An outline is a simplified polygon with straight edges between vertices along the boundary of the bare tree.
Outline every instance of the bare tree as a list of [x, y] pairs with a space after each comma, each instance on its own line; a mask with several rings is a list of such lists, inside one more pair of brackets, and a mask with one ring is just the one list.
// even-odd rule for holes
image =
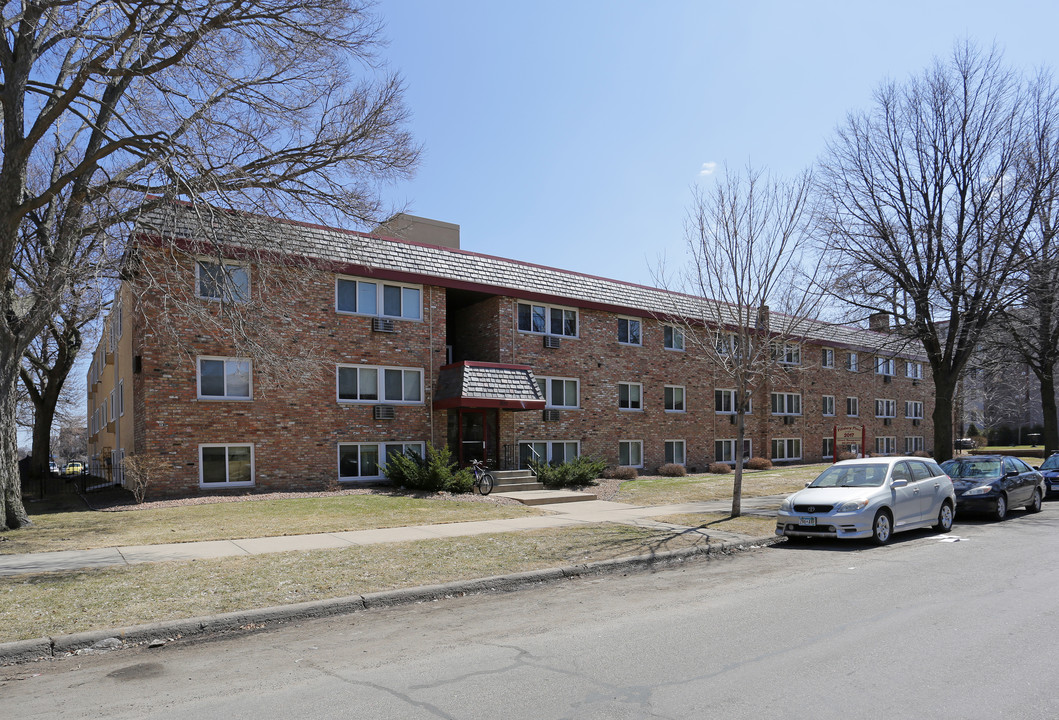
[[697, 299], [692, 308], [674, 306], [666, 320], [678, 323], [688, 346], [736, 389], [732, 408], [736, 420], [735, 469], [731, 516], [740, 516], [747, 410], [755, 400], [762, 403], [771, 378], [800, 363], [800, 343], [816, 323], [820, 297], [815, 286], [819, 265], [808, 252], [811, 238], [807, 225], [811, 175], [807, 172], [790, 181], [778, 180], [760, 170], [748, 168], [745, 173], [727, 170], [709, 190], [698, 190], [685, 226], [690, 262], [679, 280], [687, 294]]
[[[47, 324], [80, 273], [100, 275], [100, 263], [111, 263], [122, 254], [120, 242], [141, 213], [179, 198], [192, 202], [311, 219], [374, 222], [380, 218], [379, 184], [412, 172], [419, 152], [406, 132], [401, 79], [377, 66], [374, 56], [381, 28], [361, 0], [195, 0], [180, 2], [69, 3], [64, 0], [28, 0], [4, 6], [4, 35], [0, 45], [0, 97], [3, 160], [0, 166], [0, 270], [4, 277], [0, 315], [0, 529], [19, 527], [29, 522], [20, 499], [15, 460], [15, 405], [22, 355]], [[16, 273], [24, 256], [23, 237], [44, 248], [45, 270], [30, 284]], [[44, 222], [26, 231], [34, 212]]]
[[1043, 81], [1027, 82], [1003, 66], [999, 51], [983, 52], [968, 42], [957, 46], [948, 62], [937, 61], [929, 70], [903, 84], [888, 81], [878, 88], [871, 110], [850, 114], [830, 143], [820, 171], [821, 221], [826, 251], [840, 268], [834, 294], [862, 310], [892, 315], [900, 332], [922, 345], [930, 365], [937, 397], [933, 414], [935, 456], [941, 461], [952, 456], [953, 398], [959, 380], [983, 332], [1000, 308], [1012, 302], [1016, 293], [1011, 281], [1022, 259], [1012, 250], [1024, 242], [1038, 210], [1042, 191], [1055, 179], [1055, 168], [1031, 157], [1049, 136], [1054, 104], [1049, 87]]

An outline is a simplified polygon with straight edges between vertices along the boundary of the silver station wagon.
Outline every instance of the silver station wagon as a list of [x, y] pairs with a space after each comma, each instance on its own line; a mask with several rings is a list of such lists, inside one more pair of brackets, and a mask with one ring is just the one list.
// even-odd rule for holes
[[948, 532], [952, 525], [956, 502], [952, 481], [933, 460], [915, 457], [880, 457], [842, 461], [826, 469], [804, 489], [793, 494], [783, 501], [777, 514], [776, 535], [792, 537], [870, 538], [878, 545], [886, 544], [895, 532], [932, 526], [941, 532]]

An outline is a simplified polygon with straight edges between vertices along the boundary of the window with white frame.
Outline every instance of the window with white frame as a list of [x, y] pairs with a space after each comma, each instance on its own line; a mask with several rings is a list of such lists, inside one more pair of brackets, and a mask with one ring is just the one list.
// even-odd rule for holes
[[801, 438], [776, 438], [771, 441], [772, 449], [772, 460], [796, 460], [801, 459], [802, 454], [801, 449]]
[[338, 477], [340, 481], [378, 479], [383, 477], [385, 463], [394, 455], [400, 454], [424, 457], [424, 442], [393, 442], [391, 443], [339, 443], [338, 448]]
[[[736, 463], [735, 449], [737, 444], [737, 439], [719, 439], [715, 441], [715, 459], [718, 462], [731, 463]], [[743, 456], [744, 460], [752, 457], [752, 442], [749, 438], [743, 440]]]
[[875, 437], [875, 453], [881, 455], [892, 455], [896, 453], [896, 438], [892, 436]]
[[773, 415], [801, 415], [801, 395], [798, 393], [771, 393], [771, 410]]
[[541, 462], [558, 465], [573, 460], [579, 456], [579, 443], [574, 441], [552, 440], [544, 440], [540, 441], [519, 441], [519, 467], [523, 469], [530, 467], [530, 461]]
[[526, 303], [517, 303], [517, 328], [522, 332], [570, 337], [578, 337], [578, 312], [573, 309]]
[[418, 285], [401, 284], [351, 278], [336, 278], [335, 300], [337, 312], [342, 313], [384, 317], [411, 320], [420, 320], [422, 316], [422, 287]]
[[906, 418], [913, 419], [923, 419], [923, 403], [919, 401], [906, 401], [905, 404], [906, 414]]
[[247, 443], [237, 444], [203, 444], [199, 446], [200, 487], [210, 487], [250, 486], [254, 484], [254, 445]]
[[681, 351], [685, 351], [685, 339], [683, 330], [673, 326], [665, 325], [663, 329], [664, 341], [664, 348], [668, 350]]
[[571, 378], [538, 377], [537, 382], [546, 401], [546, 408], [579, 408], [579, 380]]
[[423, 403], [423, 370], [418, 368], [382, 367], [373, 366], [339, 365], [337, 369], [337, 398], [339, 402], [370, 403], [414, 404]]
[[642, 384], [636, 383], [618, 383], [619, 409], [626, 410], [642, 410]]
[[667, 385], [664, 388], [664, 410], [667, 412], [685, 412], [686, 408], [685, 403], [685, 386]]
[[822, 442], [822, 458], [834, 458], [834, 437], [825, 437]]
[[892, 376], [895, 374], [895, 360], [892, 358], [876, 357], [875, 362], [875, 375]]
[[835, 416], [835, 397], [833, 396], [826, 395], [822, 397], [822, 416]]
[[643, 467], [642, 441], [638, 440], [623, 440], [619, 442], [619, 458], [618, 465], [639, 468]]
[[641, 321], [637, 319], [627, 318], [618, 318], [618, 342], [622, 344], [637, 345], [642, 345], [641, 326]]
[[116, 398], [117, 388], [116, 388], [110, 392], [110, 410], [109, 421], [112, 422], [117, 419], [117, 403]]
[[117, 396], [119, 408], [119, 416], [124, 416], [125, 412], [124, 393], [124, 380], [120, 379], [118, 384], [117, 391]]
[[734, 414], [737, 410], [737, 393], [735, 390], [723, 389], [715, 389], [715, 412], [721, 414]]
[[801, 349], [799, 345], [787, 343], [772, 343], [770, 347], [772, 358], [780, 364], [787, 365], [801, 365]]
[[859, 417], [859, 399], [856, 397], [846, 397], [846, 415], [849, 417]]
[[116, 335], [119, 340], [123, 334], [123, 303], [119, 298], [116, 303], [113, 315], [114, 319], [114, 325], [116, 329]]
[[924, 449], [924, 438], [921, 436], [907, 436], [905, 439], [905, 454], [911, 454], [917, 452], [922, 452]]
[[907, 361], [905, 362], [906, 377], [913, 379], [922, 379], [923, 370], [921, 362]]
[[848, 352], [846, 362], [846, 367], [848, 371], [854, 372], [858, 371], [858, 354], [855, 352]]
[[822, 357], [821, 364], [823, 368], [835, 368], [835, 351], [831, 348], [822, 348]]
[[242, 358], [208, 357], [199, 357], [197, 361], [198, 369], [198, 398], [203, 399], [248, 399], [252, 398], [251, 360]]
[[246, 302], [249, 298], [249, 276], [247, 268], [243, 265], [235, 263], [222, 263], [203, 260], [197, 262], [197, 272], [196, 279], [197, 293], [200, 298], [214, 300], [221, 300], [229, 302]]
[[685, 440], [664, 440], [664, 446], [665, 464], [685, 465]]
[[896, 401], [887, 399], [875, 399], [875, 417], [880, 418], [896, 418]]

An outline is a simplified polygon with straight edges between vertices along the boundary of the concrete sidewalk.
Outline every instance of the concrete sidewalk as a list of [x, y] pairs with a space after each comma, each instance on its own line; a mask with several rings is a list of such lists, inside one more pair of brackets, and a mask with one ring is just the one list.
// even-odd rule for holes
[[[357, 531], [123, 547], [8, 555], [0, 555], [0, 576], [96, 568], [152, 562], [177, 561], [282, 552], [324, 549], [439, 538], [446, 538], [611, 522], [650, 528], [671, 529], [677, 532], [695, 532], [717, 541], [730, 543], [745, 540], [744, 536], [725, 532], [692, 528], [654, 521], [654, 517], [685, 513], [728, 512], [732, 504], [728, 500], [693, 502], [659, 506], [638, 506], [606, 501], [593, 500], [584, 502], [564, 502], [534, 506], [553, 514], [548, 515], [485, 521], [374, 529]], [[742, 499], [745, 514], [773, 515], [784, 495]]]

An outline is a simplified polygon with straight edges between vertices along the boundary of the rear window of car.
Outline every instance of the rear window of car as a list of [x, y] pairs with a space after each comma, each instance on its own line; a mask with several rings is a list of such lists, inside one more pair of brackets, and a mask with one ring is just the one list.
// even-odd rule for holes
[[1059, 455], [1051, 455], [1040, 467], [1041, 470], [1048, 470], [1059, 469]]
[[909, 465], [912, 471], [913, 477], [915, 481], [921, 481], [933, 477], [930, 470], [926, 463], [917, 461], [909, 461]]

